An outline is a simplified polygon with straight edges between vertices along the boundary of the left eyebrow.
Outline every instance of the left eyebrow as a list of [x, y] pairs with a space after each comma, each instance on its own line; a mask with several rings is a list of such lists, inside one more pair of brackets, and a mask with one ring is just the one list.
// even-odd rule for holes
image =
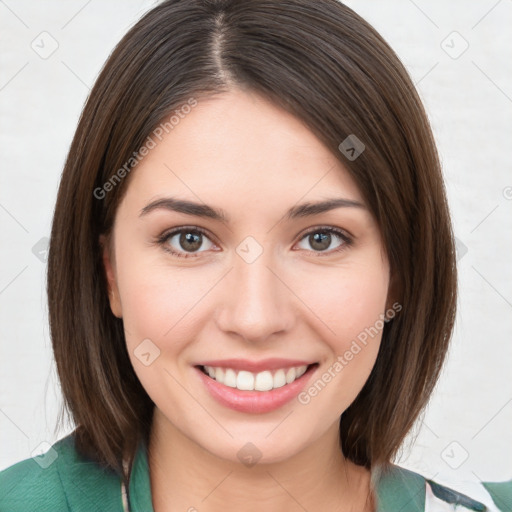
[[[154, 210], [163, 209], [177, 212], [199, 217], [204, 217], [219, 221], [225, 224], [230, 222], [229, 217], [220, 209], [215, 208], [208, 205], [171, 197], [166, 197], [154, 201], [145, 206], [140, 212], [139, 217], [144, 216]], [[286, 212], [285, 217], [288, 220], [320, 214], [334, 209], [350, 207], [366, 209], [364, 204], [354, 200], [343, 198], [334, 198], [326, 200], [312, 203], [305, 203], [292, 207]]]
[[364, 204], [357, 201], [343, 198], [335, 198], [327, 200], [313, 203], [304, 203], [290, 208], [286, 214], [285, 218], [289, 220], [301, 217], [311, 216], [326, 212], [334, 209], [350, 207], [365, 209], [367, 208]]

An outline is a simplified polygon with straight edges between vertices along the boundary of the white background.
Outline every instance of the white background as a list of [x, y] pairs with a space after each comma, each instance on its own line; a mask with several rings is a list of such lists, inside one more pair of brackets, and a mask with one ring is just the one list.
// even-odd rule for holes
[[[441, 482], [505, 480], [512, 478], [512, 273], [512, 180], [510, 147], [512, 143], [512, 30], [512, 0], [354, 0], [347, 2], [385, 37], [406, 65], [426, 105], [440, 149], [459, 249], [460, 298], [456, 329], [449, 358], [425, 416], [404, 444], [399, 464]], [[58, 181], [81, 108], [102, 64], [118, 40], [154, 2], [127, 0], [56, 1], [0, 0], [0, 149], [1, 153], [0, 220], [1, 259], [0, 274], [0, 470], [28, 456], [43, 442], [53, 443], [72, 429], [53, 433], [61, 398], [51, 355], [45, 289], [44, 239], [49, 234]], [[51, 49], [53, 39], [59, 44], [55, 52], [43, 60], [32, 47]]]

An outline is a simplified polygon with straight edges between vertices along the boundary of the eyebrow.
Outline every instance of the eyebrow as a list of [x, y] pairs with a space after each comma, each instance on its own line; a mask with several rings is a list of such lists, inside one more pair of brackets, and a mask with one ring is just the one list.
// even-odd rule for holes
[[[226, 215], [224, 211], [205, 204], [198, 203], [187, 200], [170, 197], [165, 197], [151, 202], [142, 209], [139, 215], [141, 217], [153, 211], [162, 209], [199, 217], [209, 218], [227, 224], [230, 222], [229, 216]], [[342, 198], [332, 198], [323, 201], [313, 202], [308, 202], [294, 206], [287, 211], [285, 215], [285, 219], [290, 220], [320, 214], [334, 209], [351, 207], [356, 208], [367, 209], [363, 203], [354, 200]]]

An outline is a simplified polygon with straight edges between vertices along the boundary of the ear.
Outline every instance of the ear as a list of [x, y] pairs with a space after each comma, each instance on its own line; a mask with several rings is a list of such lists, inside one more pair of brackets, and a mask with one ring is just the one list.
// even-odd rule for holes
[[107, 291], [109, 299], [111, 311], [118, 318], [122, 318], [122, 310], [115, 270], [115, 260], [113, 257], [111, 249], [110, 238], [108, 238], [104, 235], [100, 235], [99, 242], [102, 253], [102, 260], [108, 287]]

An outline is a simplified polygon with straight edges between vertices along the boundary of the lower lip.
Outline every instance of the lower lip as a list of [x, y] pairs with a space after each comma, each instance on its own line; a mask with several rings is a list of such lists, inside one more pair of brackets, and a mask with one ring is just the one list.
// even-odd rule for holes
[[246, 391], [224, 385], [206, 375], [200, 368], [195, 368], [207, 389], [210, 393], [220, 404], [237, 411], [247, 413], [264, 413], [273, 411], [281, 407], [295, 398], [305, 386], [306, 383], [317, 368], [316, 364], [309, 367], [305, 373], [293, 382], [272, 390], [266, 391]]

